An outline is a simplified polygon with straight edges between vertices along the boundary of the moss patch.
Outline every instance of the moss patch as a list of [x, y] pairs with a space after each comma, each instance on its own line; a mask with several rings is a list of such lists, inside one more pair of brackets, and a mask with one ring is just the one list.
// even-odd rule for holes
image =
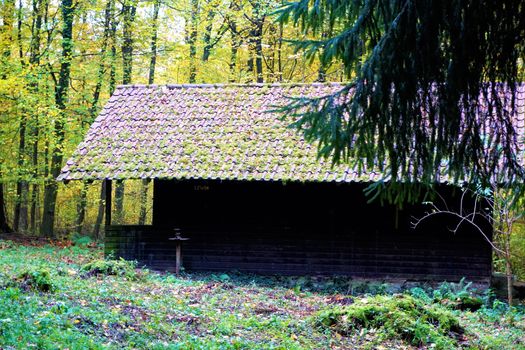
[[457, 343], [456, 338], [460, 336], [463, 332], [458, 319], [452, 312], [436, 304], [427, 305], [421, 300], [408, 295], [399, 295], [387, 296], [381, 295], [362, 299], [349, 306], [332, 308], [321, 312], [315, 317], [314, 321], [317, 325], [331, 330], [342, 335], [349, 335], [357, 331], [368, 330], [378, 330], [384, 339], [402, 339], [416, 345], [429, 345], [433, 344], [438, 348], [444, 349], [454, 347]]
[[56, 287], [52, 280], [49, 270], [42, 268], [31, 268], [23, 271], [8, 284], [11, 287], [17, 287], [23, 290], [27, 291], [48, 292], [52, 292], [56, 290]]
[[129, 280], [136, 280], [140, 278], [136, 271], [136, 264], [133, 262], [127, 261], [123, 259], [117, 260], [108, 260], [100, 259], [89, 262], [81, 267], [81, 271], [87, 276], [100, 275], [108, 275], [119, 276], [124, 277]]

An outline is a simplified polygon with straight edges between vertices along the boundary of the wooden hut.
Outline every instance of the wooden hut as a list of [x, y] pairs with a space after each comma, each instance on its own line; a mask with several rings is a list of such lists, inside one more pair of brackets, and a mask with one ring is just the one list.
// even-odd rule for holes
[[[423, 214], [422, 206], [405, 206], [401, 209], [377, 203], [368, 204], [362, 189], [381, 177], [373, 171], [358, 171], [345, 165], [332, 167], [329, 160], [316, 159], [316, 146], [307, 143], [271, 110], [286, 103], [288, 97], [319, 96], [334, 92], [342, 87], [335, 84], [253, 85], [210, 85], [122, 86], [118, 87], [61, 173], [59, 180], [105, 180], [108, 185], [105, 250], [155, 269], [174, 270], [177, 241], [172, 240], [175, 227], [189, 240], [183, 242], [183, 266], [190, 271], [240, 271], [266, 274], [311, 275], [341, 275], [358, 277], [430, 280], [458, 280], [463, 277], [475, 280], [487, 280], [491, 273], [491, 248], [481, 236], [466, 225], [456, 235], [450, 232], [446, 222], [428, 220], [415, 231], [411, 226], [411, 218]], [[111, 182], [128, 179], [152, 179], [154, 187], [152, 224], [144, 226], [111, 225]], [[441, 196], [453, 202], [455, 190], [444, 182], [440, 187]]]

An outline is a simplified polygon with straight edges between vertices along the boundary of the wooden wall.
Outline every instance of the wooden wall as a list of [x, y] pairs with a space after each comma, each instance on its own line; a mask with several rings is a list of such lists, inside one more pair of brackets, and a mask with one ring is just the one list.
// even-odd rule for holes
[[[154, 207], [153, 226], [111, 226], [107, 228], [106, 250], [128, 259], [136, 259], [152, 268], [173, 271], [175, 264], [175, 243], [167, 239], [173, 235], [173, 228], [178, 227], [189, 241], [183, 243], [184, 267], [191, 271], [229, 271], [233, 270], [266, 274], [310, 275], [344, 275], [375, 278], [398, 278], [422, 280], [459, 280], [462, 276], [474, 280], [487, 280], [491, 272], [491, 252], [489, 246], [478, 233], [465, 227], [454, 235], [447, 229], [454, 226], [444, 218], [426, 221], [417, 231], [410, 227], [411, 216], [421, 216], [424, 208], [413, 206], [400, 210], [390, 206], [382, 206], [377, 203], [367, 205], [363, 190], [366, 184], [281, 183], [275, 182], [159, 181], [154, 183]], [[449, 188], [443, 188], [442, 193], [450, 203], [454, 203], [452, 192]]]

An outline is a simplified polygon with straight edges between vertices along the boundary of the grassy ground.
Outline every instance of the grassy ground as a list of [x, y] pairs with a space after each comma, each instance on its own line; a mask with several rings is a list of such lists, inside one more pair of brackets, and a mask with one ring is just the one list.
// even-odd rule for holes
[[[488, 297], [479, 299], [486, 304], [475, 312], [458, 310], [458, 300], [468, 294], [464, 286], [446, 286], [433, 291], [417, 288], [391, 295], [392, 288], [384, 284], [366, 284], [339, 279], [319, 281], [306, 278], [266, 278], [243, 275], [185, 275], [179, 278], [170, 275], [132, 269], [128, 263], [104, 263], [100, 248], [49, 245], [31, 246], [0, 240], [0, 349], [116, 349], [129, 348], [162, 349], [390, 349], [446, 348], [485, 349], [525, 349], [525, 315], [519, 307], [508, 310], [503, 303], [489, 301]], [[365, 292], [383, 295], [358, 294]]]

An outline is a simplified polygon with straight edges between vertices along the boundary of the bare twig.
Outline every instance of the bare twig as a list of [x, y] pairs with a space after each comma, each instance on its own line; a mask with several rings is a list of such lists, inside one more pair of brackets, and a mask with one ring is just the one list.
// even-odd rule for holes
[[[514, 223], [522, 218], [524, 213], [516, 208], [516, 196], [494, 184], [491, 189], [490, 194], [477, 192], [467, 189], [464, 190], [461, 196], [458, 210], [451, 210], [442, 196], [438, 193], [436, 193], [444, 205], [442, 209], [432, 202], [427, 203], [430, 207], [430, 211], [426, 212], [422, 217], [418, 218], [413, 217], [412, 227], [416, 228], [424, 221], [435, 216], [447, 216], [457, 219], [458, 221], [454, 228], [449, 230], [455, 234], [463, 224], [468, 224], [477, 231], [490, 246], [495, 253], [505, 260], [505, 272], [507, 279], [507, 294], [509, 305], [512, 304], [512, 267], [511, 260], [512, 254], [510, 241]], [[470, 195], [474, 201], [472, 211], [466, 207], [470, 201], [465, 196]], [[488, 231], [480, 225], [480, 220], [485, 220], [491, 227]], [[491, 240], [489, 232], [493, 234]]]
[[505, 252], [497, 247], [478, 224], [468, 217], [472, 215], [472, 213], [466, 216], [461, 215], [457, 212], [446, 210], [440, 210], [432, 212], [428, 212], [422, 217], [416, 220], [412, 225], [415, 230], [419, 225], [419, 224], [428, 219], [435, 216], [442, 215], [447, 215], [458, 218], [460, 221], [455, 229], [450, 231], [456, 233], [461, 223], [466, 222], [470, 224], [478, 231], [494, 250], [499, 254], [505, 254]]

